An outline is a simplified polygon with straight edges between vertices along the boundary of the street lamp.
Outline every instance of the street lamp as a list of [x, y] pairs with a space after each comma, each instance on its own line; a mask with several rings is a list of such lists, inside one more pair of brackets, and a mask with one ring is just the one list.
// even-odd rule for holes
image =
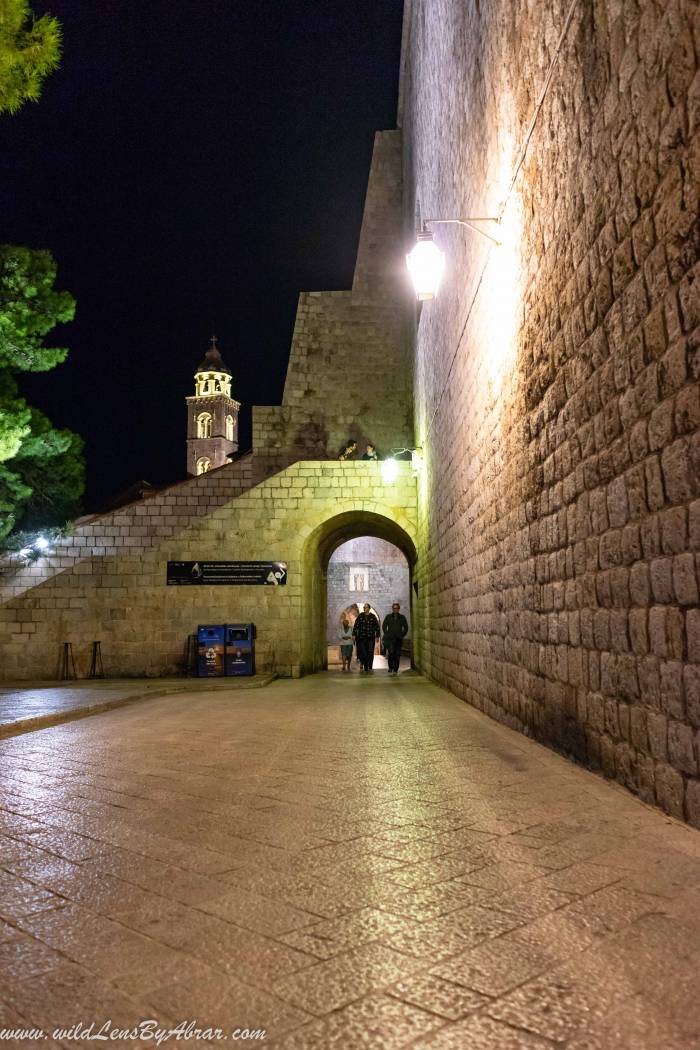
[[397, 455], [411, 454], [411, 458], [412, 472], [415, 477], [418, 474], [422, 465], [421, 446], [415, 447], [394, 448], [391, 450], [392, 456], [382, 461], [381, 466], [381, 470], [383, 479], [387, 484], [391, 484], [397, 479], [399, 468], [398, 460], [394, 458]]
[[500, 223], [500, 217], [471, 217], [464, 219], [428, 219], [424, 220], [415, 245], [406, 256], [407, 265], [414, 287], [418, 301], [429, 301], [436, 297], [440, 284], [445, 264], [445, 255], [436, 245], [431, 231], [426, 228], [431, 224], [455, 224], [465, 226], [489, 240], [496, 246], [500, 246], [501, 242], [474, 224], [478, 222]]
[[392, 457], [382, 460], [381, 467], [381, 471], [384, 482], [388, 484], [393, 484], [398, 475], [398, 462]]
[[418, 301], [428, 301], [434, 299], [438, 291], [445, 265], [445, 255], [434, 242], [432, 233], [424, 229], [417, 236], [417, 241], [411, 252], [406, 255], [407, 266], [414, 286]]

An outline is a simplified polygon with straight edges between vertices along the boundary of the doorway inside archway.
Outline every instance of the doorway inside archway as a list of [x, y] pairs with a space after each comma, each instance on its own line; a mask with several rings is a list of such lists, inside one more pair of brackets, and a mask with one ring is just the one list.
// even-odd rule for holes
[[[365, 603], [369, 604], [371, 613], [381, 625], [397, 601], [409, 622], [409, 632], [403, 644], [400, 670], [407, 670], [411, 664], [411, 627], [410, 606], [411, 570], [405, 555], [394, 543], [372, 534], [351, 538], [337, 546], [329, 558], [326, 573], [326, 587], [327, 591], [326, 614], [327, 665], [329, 670], [340, 669], [341, 663], [339, 640], [340, 625], [345, 616], [352, 625]], [[375, 649], [375, 668], [386, 671], [387, 663], [378, 640]], [[352, 668], [360, 669], [354, 653]]]
[[[410, 523], [401, 512], [379, 513], [374, 510], [357, 509], [331, 516], [319, 524], [307, 537], [304, 549], [304, 563], [302, 605], [304, 614], [301, 625], [302, 637], [302, 652], [301, 673], [307, 673], [326, 669], [328, 665], [328, 594], [327, 577], [330, 560], [337, 549], [350, 540], [365, 537], [376, 537], [387, 541], [402, 553], [409, 568], [409, 584], [417, 562], [416, 548], [410, 532]], [[402, 608], [409, 622], [413, 651], [417, 650], [416, 640], [420, 638], [420, 626], [417, 622], [421, 611], [410, 586], [411, 600], [408, 608]], [[356, 592], [346, 605], [361, 604], [354, 599], [365, 598]]]

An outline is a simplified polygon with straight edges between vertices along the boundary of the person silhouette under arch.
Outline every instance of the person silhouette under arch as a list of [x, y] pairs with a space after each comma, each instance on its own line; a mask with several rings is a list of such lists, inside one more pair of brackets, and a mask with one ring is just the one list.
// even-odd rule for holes
[[361, 665], [361, 673], [368, 674], [373, 673], [373, 665], [375, 642], [380, 633], [380, 628], [378, 619], [371, 611], [370, 603], [364, 603], [362, 612], [357, 616], [353, 628], [353, 635], [356, 641], [358, 659]]

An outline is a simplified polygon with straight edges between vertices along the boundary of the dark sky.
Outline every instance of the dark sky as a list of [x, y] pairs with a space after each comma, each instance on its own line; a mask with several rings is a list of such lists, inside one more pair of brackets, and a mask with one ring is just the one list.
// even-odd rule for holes
[[57, 14], [64, 26], [64, 53], [60, 69], [46, 81], [40, 102], [0, 119], [0, 237], [4, 242], [51, 249], [59, 265], [59, 283], [77, 298], [76, 322], [56, 330], [52, 342], [72, 348], [67, 362], [50, 373], [22, 378], [22, 391], [58, 425], [71, 427], [87, 440], [88, 509], [142, 477], [156, 484], [184, 477], [185, 396], [193, 392], [192, 374], [214, 330], [234, 378], [234, 394], [242, 403], [242, 447], [249, 443], [249, 405], [280, 402], [298, 292], [350, 286], [374, 131], [395, 126], [402, 0], [73, 0], [33, 0], [33, 10]]

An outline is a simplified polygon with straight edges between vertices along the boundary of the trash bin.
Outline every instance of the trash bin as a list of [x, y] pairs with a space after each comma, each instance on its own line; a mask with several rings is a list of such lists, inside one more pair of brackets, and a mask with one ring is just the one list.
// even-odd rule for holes
[[224, 675], [225, 630], [224, 625], [199, 625], [197, 635], [198, 643], [197, 672], [199, 677], [218, 677]]
[[255, 625], [251, 623], [244, 624], [225, 624], [225, 675], [232, 676], [253, 675], [255, 671], [255, 638], [256, 634]]

